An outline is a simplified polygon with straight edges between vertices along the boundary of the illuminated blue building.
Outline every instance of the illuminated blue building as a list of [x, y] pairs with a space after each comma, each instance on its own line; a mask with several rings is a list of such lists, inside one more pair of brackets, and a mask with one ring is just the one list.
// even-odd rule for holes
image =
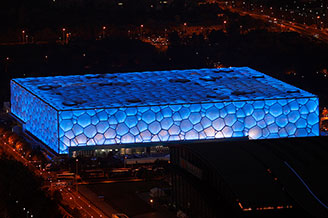
[[87, 146], [132, 143], [161, 142], [187, 140], [197, 140], [248, 136], [251, 139], [315, 136], [319, 135], [319, 102], [317, 96], [256, 71], [246, 67], [236, 68], [159, 71], [106, 74], [82, 75], [12, 79], [11, 84], [11, 113], [25, 124], [25, 129], [58, 153], [67, 153], [70, 146]]

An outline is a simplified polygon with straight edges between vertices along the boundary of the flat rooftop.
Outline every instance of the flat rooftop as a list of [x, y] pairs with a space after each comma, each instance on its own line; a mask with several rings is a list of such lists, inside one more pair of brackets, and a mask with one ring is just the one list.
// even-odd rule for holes
[[[209, 163], [221, 175], [240, 201], [244, 208], [256, 208], [272, 206], [281, 206], [292, 205], [294, 208], [296, 203], [310, 214], [317, 216], [328, 216], [328, 211], [321, 205], [319, 200], [327, 204], [328, 189], [327, 186], [328, 179], [322, 177], [322, 173], [328, 166], [327, 158], [328, 156], [327, 137], [314, 137], [275, 139], [253, 140], [213, 141], [184, 144], [181, 145], [191, 150]], [[315, 196], [311, 195], [310, 189]], [[293, 171], [294, 169], [298, 176]]]
[[73, 110], [84, 109], [107, 108], [132, 107], [139, 106], [152, 106], [182, 104], [207, 103], [252, 100], [275, 99], [315, 97], [315, 95], [254, 70], [247, 67], [242, 67], [238, 68], [225, 68], [180, 70], [141, 72], [98, 74], [46, 77], [22, 78], [12, 80], [58, 110]]

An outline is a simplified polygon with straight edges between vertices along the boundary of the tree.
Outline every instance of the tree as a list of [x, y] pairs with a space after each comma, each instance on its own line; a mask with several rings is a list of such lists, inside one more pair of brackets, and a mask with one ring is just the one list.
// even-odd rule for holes
[[180, 45], [181, 44], [181, 40], [177, 32], [175, 31], [173, 32], [171, 32], [168, 37], [169, 42], [172, 47], [176, 47]]
[[212, 30], [208, 37], [211, 44], [220, 43], [224, 42], [226, 40], [226, 36], [224, 32], [220, 30]]

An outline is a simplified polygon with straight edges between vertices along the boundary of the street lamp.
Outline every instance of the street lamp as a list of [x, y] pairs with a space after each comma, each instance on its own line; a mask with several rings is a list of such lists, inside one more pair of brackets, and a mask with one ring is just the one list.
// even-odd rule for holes
[[320, 24], [319, 26], [320, 22], [320, 16], [315, 17], [317, 18], [316, 23], [317, 24], [317, 28], [321, 29], [320, 28]]
[[225, 33], [226, 31], [226, 27], [227, 21], [225, 19], [223, 22], [223, 26]]
[[74, 200], [74, 204], [77, 204], [76, 201], [75, 197], [72, 195], [74, 194], [66, 193], [69, 194], [73, 197], [70, 197], [70, 200]]
[[106, 26], [103, 26], [102, 29], [102, 37], [104, 40], [105, 36]]
[[142, 24], [141, 23], [140, 27], [141, 39], [143, 36], [143, 29], [144, 25]]
[[77, 180], [78, 166], [78, 158], [76, 158], [76, 169], [75, 178], [76, 190], [78, 193], [78, 185]]
[[66, 33], [65, 43], [68, 44], [69, 39], [71, 35], [71, 33]]
[[153, 199], [150, 199], [151, 208], [152, 206], [153, 208], [153, 203], [154, 203]]
[[22, 30], [22, 42], [24, 45], [25, 39], [25, 30]]
[[66, 28], [62, 28], [62, 37], [63, 45], [65, 42], [65, 34]]

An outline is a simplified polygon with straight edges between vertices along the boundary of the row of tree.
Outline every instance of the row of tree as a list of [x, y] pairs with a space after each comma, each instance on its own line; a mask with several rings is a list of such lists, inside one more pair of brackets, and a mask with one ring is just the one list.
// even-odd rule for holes
[[5, 218], [24, 217], [28, 216], [33, 215], [33, 217], [42, 217], [57, 218], [62, 217], [58, 209], [55, 201], [51, 200], [50, 196], [47, 196], [41, 189], [42, 184], [42, 180], [29, 171], [27, 167], [20, 163], [14, 160], [10, 160], [3, 156], [0, 159], [0, 197], [0, 216]]

